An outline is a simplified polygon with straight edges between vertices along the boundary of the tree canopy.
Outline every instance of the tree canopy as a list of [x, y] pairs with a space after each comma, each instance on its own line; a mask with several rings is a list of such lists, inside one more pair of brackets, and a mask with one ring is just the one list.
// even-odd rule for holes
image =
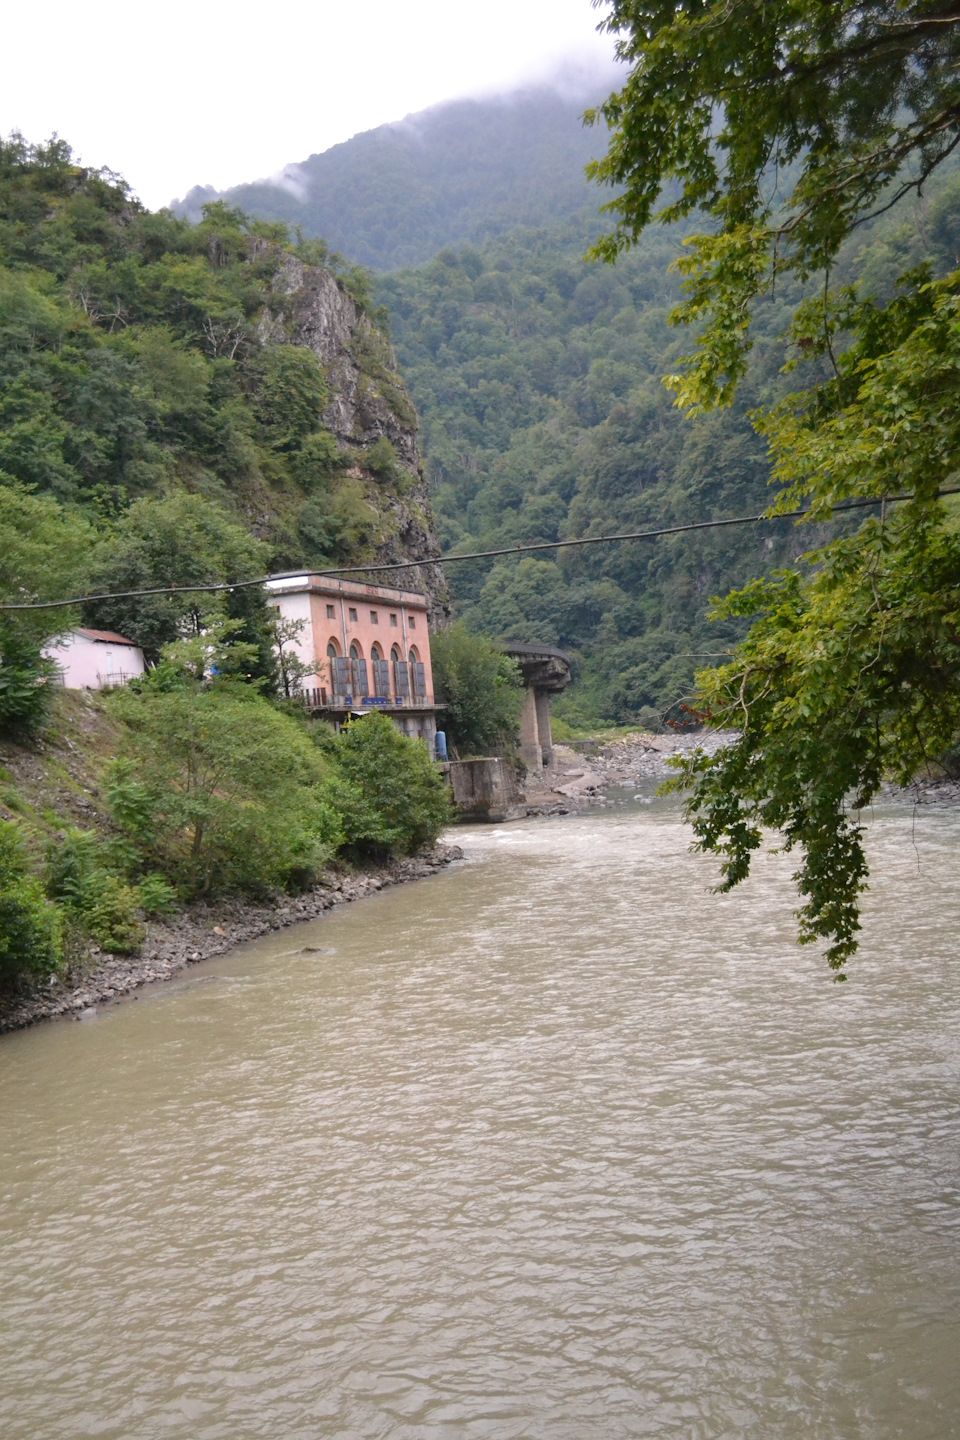
[[459, 622], [432, 636], [432, 669], [437, 701], [444, 708], [444, 722], [450, 742], [462, 759], [472, 755], [484, 755], [515, 746], [519, 739], [519, 724], [523, 701], [521, 672], [518, 665], [493, 641], [484, 636], [472, 634]]
[[618, 34], [617, 54], [631, 65], [627, 83], [589, 116], [606, 121], [613, 131], [607, 155], [588, 168], [594, 179], [623, 188], [606, 208], [618, 218], [614, 230], [596, 244], [594, 254], [609, 260], [631, 245], [653, 217], [666, 223], [699, 211], [711, 216], [710, 230], [693, 238], [680, 270], [688, 277], [681, 319], [708, 323], [700, 355], [680, 393], [686, 402], [727, 399], [745, 370], [750, 303], [789, 270], [805, 279], [829, 268], [854, 226], [921, 186], [960, 141], [960, 14], [949, 0], [789, 0], [771, 6], [762, 0], [685, 0], [682, 4], [614, 0], [604, 27]]
[[806, 501], [818, 522], [851, 495], [883, 502], [858, 531], [811, 550], [797, 565], [752, 583], [715, 606], [719, 619], [747, 618], [753, 625], [725, 665], [698, 675], [699, 703], [712, 723], [737, 728], [738, 738], [714, 754], [684, 761], [678, 778], [699, 845], [724, 857], [723, 889], [744, 879], [766, 826], [781, 831], [788, 849], [800, 848], [801, 940], [825, 939], [837, 979], [857, 945], [858, 899], [868, 876], [860, 813], [887, 777], [903, 783], [949, 750], [960, 729], [960, 547], [952, 511], [939, 492], [955, 488], [960, 381], [957, 271], [936, 280], [926, 265], [907, 270], [888, 293], [872, 293], [867, 278], [831, 289], [831, 270], [858, 225], [920, 187], [960, 141], [960, 12], [943, 4], [704, 3], [669, 6], [615, 2], [609, 22], [632, 69], [627, 85], [601, 109], [615, 128], [609, 154], [594, 176], [626, 187], [609, 207], [619, 220], [595, 251], [609, 260], [631, 245], [648, 221], [698, 213], [708, 222], [679, 263], [686, 291], [672, 318], [699, 326], [698, 353], [667, 378], [681, 406], [696, 410], [730, 402], [747, 369], [751, 323], [775, 285], [794, 277], [788, 372], [808, 364], [808, 386], [753, 412], [754, 425], [767, 441], [779, 490], [774, 513]]

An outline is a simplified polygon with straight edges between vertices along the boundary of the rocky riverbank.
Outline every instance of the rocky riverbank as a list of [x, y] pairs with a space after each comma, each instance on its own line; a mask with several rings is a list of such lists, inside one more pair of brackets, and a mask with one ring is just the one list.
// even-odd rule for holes
[[244, 942], [300, 922], [316, 919], [335, 906], [357, 900], [397, 884], [427, 877], [464, 856], [457, 845], [440, 844], [427, 852], [358, 874], [329, 873], [322, 884], [302, 896], [281, 896], [271, 903], [255, 904], [234, 898], [195, 905], [167, 921], [150, 923], [144, 944], [135, 956], [96, 954], [83, 973], [64, 982], [56, 981], [41, 993], [22, 996], [0, 1008], [0, 1033], [56, 1018], [82, 1019], [94, 1015], [96, 1008], [154, 982], [170, 979], [189, 965], [220, 954]]
[[711, 754], [731, 738], [731, 732], [704, 732], [695, 734], [636, 734], [608, 742], [589, 755], [560, 744], [555, 746], [555, 768], [545, 775], [540, 787], [528, 787], [521, 812], [530, 815], [564, 814], [602, 801], [604, 792], [615, 787], [627, 787], [649, 778], [664, 779], [672, 772], [666, 761], [670, 756], [699, 747]]
[[889, 799], [898, 803], [919, 806], [953, 807], [960, 804], [960, 781], [944, 778], [925, 778], [916, 780], [907, 787], [884, 785], [881, 792], [884, 799]]
[[[666, 778], [673, 772], [667, 761], [671, 756], [700, 747], [710, 755], [736, 737], [733, 731], [703, 732], [689, 734], [631, 735], [599, 745], [595, 753], [585, 754], [563, 745], [555, 746], [556, 768], [544, 775], [541, 786], [528, 788], [524, 804], [517, 808], [517, 816], [565, 814], [595, 804], [602, 804], [605, 791], [620, 787], [627, 788], [644, 780]], [[883, 800], [918, 806], [952, 807], [960, 804], [960, 781], [942, 777], [918, 778], [906, 788], [885, 784], [880, 792]]]

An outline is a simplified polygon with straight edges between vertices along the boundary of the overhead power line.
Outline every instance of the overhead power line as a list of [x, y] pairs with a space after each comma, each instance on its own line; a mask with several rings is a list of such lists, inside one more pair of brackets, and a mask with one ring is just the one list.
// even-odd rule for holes
[[[689, 532], [807, 517], [814, 513], [812, 507], [774, 515], [764, 512], [754, 515], [694, 522], [642, 531], [518, 545], [469, 553], [430, 556], [412, 561], [376, 563], [320, 570], [305, 566], [289, 572], [233, 582], [170, 586], [82, 595], [58, 600], [0, 604], [0, 612], [31, 611], [82, 605], [98, 601], [166, 595], [227, 592], [310, 575], [319, 578], [336, 578], [353, 574], [418, 569], [426, 566], [536, 553], [549, 550], [633, 541], [646, 541]], [[898, 495], [848, 501], [832, 507], [831, 515], [883, 504], [910, 501], [914, 495]], [[960, 493], [960, 486], [938, 490], [934, 498]]]

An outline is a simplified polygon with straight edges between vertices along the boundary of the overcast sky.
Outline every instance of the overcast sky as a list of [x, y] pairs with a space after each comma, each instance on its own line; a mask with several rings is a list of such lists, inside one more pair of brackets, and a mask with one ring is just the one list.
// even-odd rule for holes
[[571, 64], [600, 69], [613, 50], [612, 39], [595, 32], [606, 7], [595, 8], [586, 0], [369, 0], [292, 0], [279, 4], [212, 4], [207, 0], [167, 0], [155, 5], [136, 0], [46, 0], [46, 4], [8, 6], [4, 18], [4, 59], [0, 103], [0, 132], [18, 129], [31, 141], [60, 133], [88, 165], [106, 165], [123, 174], [144, 202], [154, 209], [198, 183], [222, 187], [265, 176], [364, 130], [450, 98], [503, 91]]

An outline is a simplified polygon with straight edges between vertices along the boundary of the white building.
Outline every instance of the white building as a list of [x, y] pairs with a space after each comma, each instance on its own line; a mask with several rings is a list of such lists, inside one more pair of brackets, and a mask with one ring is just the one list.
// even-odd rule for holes
[[45, 648], [44, 654], [58, 666], [64, 687], [72, 689], [101, 689], [125, 684], [131, 679], [144, 673], [146, 668], [143, 653], [140, 647], [119, 634], [82, 627], [70, 631]]

